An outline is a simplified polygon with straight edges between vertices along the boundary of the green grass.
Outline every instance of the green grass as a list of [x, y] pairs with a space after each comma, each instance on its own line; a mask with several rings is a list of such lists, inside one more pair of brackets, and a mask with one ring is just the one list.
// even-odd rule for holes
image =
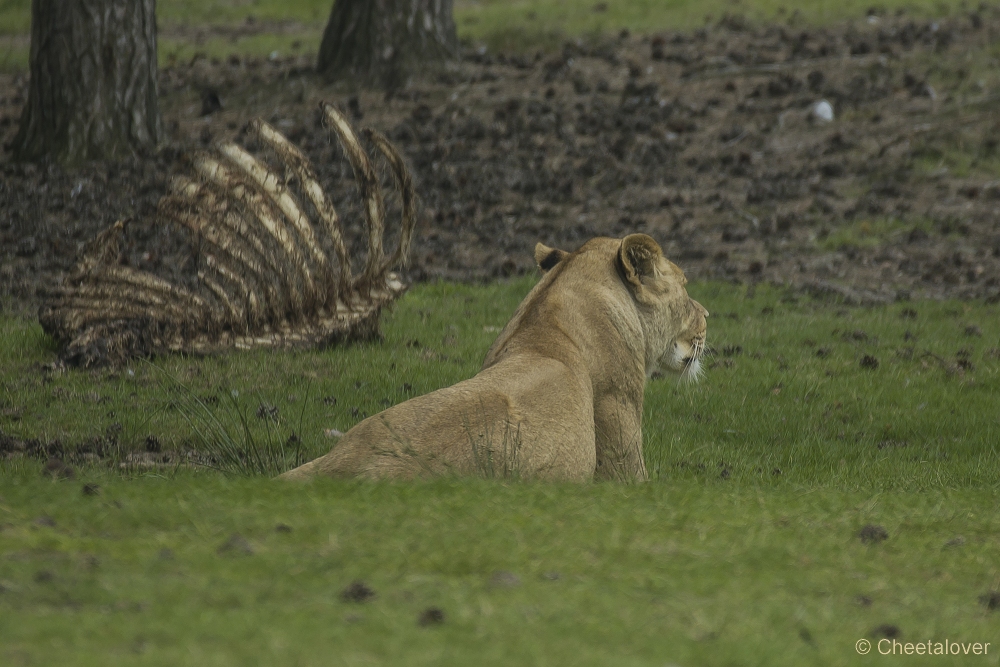
[[[938, 485], [973, 487], [1000, 480], [1000, 457], [995, 445], [1000, 434], [1000, 417], [994, 408], [1000, 385], [1000, 323], [997, 306], [954, 302], [924, 302], [875, 308], [846, 308], [795, 297], [778, 288], [698, 284], [690, 292], [712, 311], [709, 334], [715, 353], [705, 380], [691, 387], [665, 377], [647, 385], [645, 427], [647, 457], [654, 479], [716, 478], [724, 468], [730, 477], [770, 485], [775, 467], [797, 484], [836, 484], [845, 488], [921, 488]], [[326, 427], [343, 431], [385, 407], [474, 375], [492, 340], [533, 282], [533, 278], [478, 287], [444, 283], [416, 286], [386, 318], [384, 341], [317, 352], [261, 352], [196, 359], [174, 356], [116, 371], [46, 370], [56, 353], [35, 323], [6, 318], [0, 329], [0, 431], [75, 447], [112, 434], [119, 459], [143, 448], [151, 435], [167, 450], [201, 449], [216, 436], [205, 433], [205, 408], [215, 414], [235, 440], [243, 437], [243, 416], [257, 441], [283, 444], [294, 433], [301, 439], [302, 455], [314, 456], [330, 446], [322, 434]], [[861, 366], [866, 355], [878, 361], [875, 370]]]
[[[719, 19], [726, 15], [741, 15], [752, 21], [788, 21], [800, 25], [825, 23], [864, 16], [873, 3], [867, 0], [848, 0], [844, 2], [813, 0], [807, 3], [785, 2], [781, 0], [754, 0], [747, 2], [739, 0], [630, 0], [626, 2], [599, 2], [593, 0], [458, 0], [455, 7], [455, 15], [461, 36], [474, 42], [483, 42], [497, 50], [519, 50], [535, 48], [538, 43], [550, 46], [557, 44], [559, 38], [615, 33], [625, 28], [641, 34], [665, 30], [689, 30]], [[962, 5], [958, 2], [940, 2], [936, 0], [895, 0], [873, 4], [887, 12], [901, 7], [918, 16], [943, 16], [958, 10]]]
[[[608, 484], [579, 487], [447, 481], [425, 484], [318, 483], [306, 486], [182, 473], [169, 480], [150, 476], [124, 480], [97, 475], [75, 482], [40, 482], [35, 466], [8, 472], [0, 495], [0, 662], [6, 665], [571, 665], [861, 665], [853, 644], [863, 636], [878, 640], [878, 626], [896, 625], [905, 641], [994, 641], [997, 617], [978, 600], [998, 585], [996, 489], [886, 493], [823, 489], [682, 481], [633, 487]], [[361, 578], [378, 596], [364, 604], [342, 601], [340, 591]], [[886, 527], [889, 539], [865, 546], [856, 535], [869, 522]], [[431, 606], [444, 612], [444, 624], [421, 628], [417, 618]], [[224, 548], [235, 532], [248, 541], [251, 552]], [[99, 495], [81, 495], [82, 481], [101, 484]], [[905, 664], [943, 664], [939, 658], [914, 661]], [[998, 664], [993, 652], [976, 664]]]
[[826, 250], [838, 250], [846, 246], [850, 246], [858, 248], [875, 248], [898, 239], [914, 230], [919, 229], [928, 233], [932, 231], [933, 223], [930, 219], [922, 218], [908, 221], [893, 217], [881, 217], [877, 218], [864, 218], [851, 221], [842, 225], [819, 240], [819, 247]]
[[[472, 43], [484, 43], [493, 49], [518, 51], [557, 48], [566, 38], [611, 34], [625, 28], [641, 33], [663, 30], [687, 30], [730, 14], [738, 14], [757, 21], [774, 20], [818, 24], [863, 16], [873, 3], [869, 0], [814, 0], [808, 3], [791, 3], [780, 0], [698, 0], [630, 0], [626, 2], [583, 0], [455, 0], [454, 14], [460, 38]], [[163, 38], [160, 50], [161, 64], [168, 64], [171, 54], [187, 56], [199, 51], [211, 57], [224, 58], [231, 54], [263, 56], [276, 51], [283, 56], [294, 52], [292, 45], [298, 42], [305, 53], [316, 52], [333, 0], [161, 0], [157, 3], [158, 21]], [[26, 36], [30, 29], [30, 2], [26, 0], [0, 0], [0, 68], [8, 70], [25, 69], [28, 61], [28, 41], [2, 38], [6, 36]], [[177, 29], [243, 25], [250, 18], [259, 22], [290, 22], [299, 25], [299, 30], [234, 39], [209, 36], [197, 45], [168, 35]], [[885, 12], [903, 8], [917, 16], [942, 16], [962, 11], [966, 4], [958, 0], [893, 0], [874, 4]]]
[[712, 478], [723, 468], [748, 481], [759, 481], [776, 468], [799, 484], [832, 484], [840, 488], [921, 488], [995, 485], [1000, 478], [997, 442], [1000, 431], [1000, 417], [993, 406], [1000, 384], [1000, 328], [996, 324], [998, 307], [956, 302], [924, 302], [876, 308], [836, 308], [804, 300], [794, 303], [778, 289], [758, 289], [752, 300], [739, 287], [713, 285], [692, 287], [692, 293], [714, 313], [710, 321], [710, 339], [719, 356], [706, 381], [690, 389], [654, 382], [646, 400], [647, 453], [651, 467], [661, 475]]
[[9, 34], [25, 34], [29, 33], [30, 29], [31, 4], [30, 0], [0, 0], [0, 35]]
[[196, 56], [201, 56], [220, 59], [234, 54], [242, 57], [263, 58], [296, 56], [305, 53], [315, 53], [318, 49], [322, 28], [312, 30], [304, 30], [291, 34], [262, 33], [233, 39], [227, 38], [211, 38], [199, 43], [187, 39], [171, 38], [163, 38], [158, 41], [159, 61], [161, 66], [169, 67], [189, 62]]
[[[289, 21], [324, 26], [333, 4], [333, 0], [157, 0], [157, 22], [161, 30], [182, 26], [234, 25], [246, 22], [249, 16], [258, 21], [280, 22]], [[30, 31], [31, 0], [0, 0], [0, 34], [26, 34]]]
[[[18, 457], [0, 464], [0, 664], [153, 665], [489, 664], [658, 665], [668, 664], [860, 665], [853, 644], [895, 625], [905, 641], [993, 641], [997, 616], [979, 599], [1000, 587], [998, 418], [1000, 321], [996, 304], [919, 302], [875, 308], [849, 308], [793, 295], [779, 288], [700, 283], [689, 291], [711, 310], [709, 338], [716, 352], [701, 383], [691, 387], [666, 377], [649, 383], [645, 405], [645, 450], [653, 481], [644, 485], [557, 485], [462, 479], [403, 484], [324, 481], [301, 486], [183, 466], [142, 469], [97, 464], [77, 466], [75, 480], [54, 481], [41, 475], [42, 462]], [[386, 318], [384, 342], [316, 352], [234, 354], [204, 359], [169, 357], [120, 371], [46, 371], [55, 350], [34, 324], [7, 316], [0, 323], [0, 430], [79, 444], [121, 422], [119, 460], [155, 433], [165, 449], [204, 448], [189, 420], [193, 396], [230, 424], [242, 410], [258, 437], [280, 443], [296, 430], [309, 457], [328, 449], [322, 428], [347, 429], [366, 412], [472, 375], [494, 336], [534, 280], [527, 278], [484, 286], [433, 284], [416, 286]], [[360, 578], [378, 593], [364, 604], [341, 600], [340, 591]], [[889, 538], [866, 545], [857, 536], [866, 524], [882, 525]], [[416, 621], [431, 606], [445, 612], [443, 625], [424, 627]], [[254, 416], [260, 403], [278, 408], [278, 424]], [[878, 358], [875, 370], [861, 366], [865, 355]], [[82, 494], [83, 484], [99, 485], [97, 495]], [[998, 664], [994, 648], [981, 664]]]
[[993, 137], [989, 148], [984, 147], [981, 143], [975, 144], [950, 137], [951, 141], [937, 137], [933, 143], [929, 141], [914, 152], [914, 166], [918, 173], [928, 176], [937, 176], [948, 174], [962, 178], [969, 177], [986, 180], [995, 180], [1000, 178], [1000, 155], [997, 151], [997, 138]]
[[[284, 440], [298, 431], [311, 455], [327, 449], [330, 443], [321, 436], [325, 427], [344, 431], [358, 421], [412, 395], [422, 394], [476, 373], [488, 346], [530, 285], [524, 282], [477, 288], [450, 284], [424, 285], [412, 291], [387, 320], [385, 341], [317, 352], [260, 352], [200, 359], [171, 356], [155, 363], [137, 362], [126, 370], [51, 372], [42, 367], [54, 359], [52, 345], [36, 323], [12, 319], [0, 320], [0, 419], [0, 431], [72, 444], [115, 433], [122, 451], [142, 450], [147, 437], [155, 435], [164, 449], [179, 450], [203, 446], [199, 403], [214, 407], [234, 435], [242, 430], [238, 414], [249, 414], [253, 434], [260, 442]], [[255, 416], [261, 405], [277, 407], [277, 422]]]
[[272, 21], [294, 21], [324, 26], [334, 3], [330, 0], [158, 0], [157, 5], [158, 19], [166, 25], [192, 25], [238, 23], [252, 17], [257, 20]]

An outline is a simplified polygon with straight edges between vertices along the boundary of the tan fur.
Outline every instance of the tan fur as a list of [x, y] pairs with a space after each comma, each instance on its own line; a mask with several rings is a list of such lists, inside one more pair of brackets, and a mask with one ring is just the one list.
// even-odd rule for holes
[[534, 257], [546, 273], [524, 300], [488, 352], [481, 371], [471, 379], [400, 404], [368, 418], [346, 433], [328, 454], [280, 476], [285, 479], [303, 479], [317, 475], [400, 479], [451, 474], [584, 481], [594, 479], [643, 480], [647, 477], [642, 455], [641, 421], [645, 380], [658, 369], [696, 378], [705, 338], [707, 310], [686, 295], [684, 272], [665, 258], [654, 239], [639, 233], [623, 239], [595, 238], [571, 254], [538, 244]]

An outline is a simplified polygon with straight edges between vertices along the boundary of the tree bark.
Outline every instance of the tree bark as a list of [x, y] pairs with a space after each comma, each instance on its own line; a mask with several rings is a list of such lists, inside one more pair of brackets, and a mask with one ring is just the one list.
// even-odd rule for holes
[[407, 77], [419, 70], [455, 57], [458, 52], [458, 40], [452, 12], [453, 0], [335, 0], [320, 47], [317, 68], [327, 79], [348, 79], [391, 87], [401, 86]]
[[22, 160], [49, 159], [64, 163], [77, 163], [85, 160], [123, 157], [155, 146], [161, 135], [161, 122], [158, 105], [155, 0], [33, 0], [30, 60], [30, 80], [28, 98], [14, 142], [15, 155]]

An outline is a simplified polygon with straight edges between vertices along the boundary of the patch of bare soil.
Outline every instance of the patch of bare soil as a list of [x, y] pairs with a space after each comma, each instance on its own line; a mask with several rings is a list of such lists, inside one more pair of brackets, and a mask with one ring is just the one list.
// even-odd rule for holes
[[[691, 278], [775, 282], [860, 302], [878, 302], [911, 296], [996, 298], [1000, 292], [1000, 130], [996, 43], [1000, 28], [1000, 10], [988, 9], [935, 22], [877, 15], [825, 29], [749, 24], [733, 17], [699, 31], [567, 43], [560, 53], [516, 56], [467, 50], [460, 63], [386, 94], [325, 84], [312, 73], [312, 58], [211, 60], [203, 58], [162, 70], [159, 81], [167, 140], [155, 155], [74, 170], [14, 163], [8, 150], [0, 155], [0, 293], [29, 308], [37, 304], [42, 289], [62, 276], [86, 241], [119, 218], [132, 217], [126, 261], [144, 269], [173, 275], [194, 268], [197, 249], [181, 231], [155, 226], [155, 208], [172, 172], [186, 169], [184, 156], [215, 141], [238, 137], [248, 119], [261, 115], [302, 146], [316, 166], [360, 254], [363, 250], [362, 221], [350, 167], [319, 123], [317, 102], [325, 99], [340, 103], [358, 123], [384, 131], [406, 155], [416, 178], [423, 205], [409, 271], [411, 279], [477, 280], [533, 271], [532, 249], [537, 240], [570, 250], [594, 235], [652, 234]], [[26, 92], [25, 76], [0, 76], [0, 140], [12, 140]], [[828, 101], [835, 119], [823, 120], [822, 100]]]

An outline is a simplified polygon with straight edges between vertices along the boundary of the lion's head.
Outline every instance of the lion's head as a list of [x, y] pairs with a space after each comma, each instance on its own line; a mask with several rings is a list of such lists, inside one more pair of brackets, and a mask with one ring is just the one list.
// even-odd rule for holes
[[646, 371], [647, 376], [657, 372], [673, 372], [688, 380], [697, 380], [701, 370], [700, 358], [704, 354], [708, 311], [688, 295], [685, 287], [687, 280], [682, 270], [666, 258], [657, 242], [646, 234], [633, 234], [622, 239], [594, 238], [573, 253], [548, 247], [540, 243], [536, 245], [535, 258], [542, 271], [548, 272], [569, 258], [584, 257], [596, 260], [592, 265], [613, 267], [613, 279], [619, 280], [631, 295], [640, 319], [645, 347]]

